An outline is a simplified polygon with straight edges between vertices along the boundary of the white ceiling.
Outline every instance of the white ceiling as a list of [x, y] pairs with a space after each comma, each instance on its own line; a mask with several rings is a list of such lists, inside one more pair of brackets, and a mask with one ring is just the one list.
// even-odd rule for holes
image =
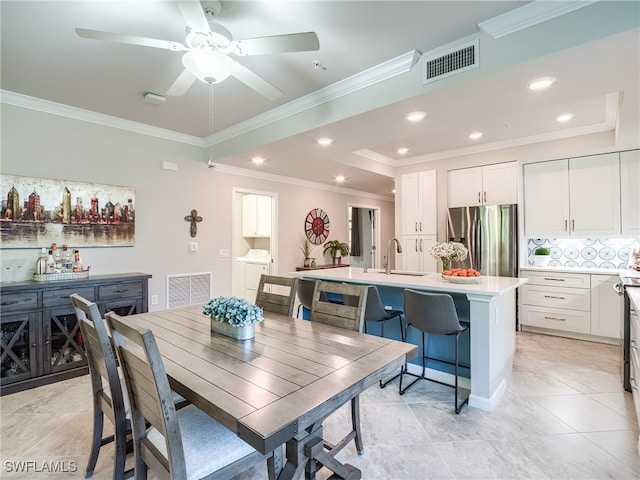
[[[180, 52], [83, 39], [74, 34], [77, 27], [183, 42], [185, 22], [173, 1], [1, 1], [1, 84], [4, 98], [16, 93], [173, 131], [202, 145], [211, 142], [218, 163], [334, 185], [334, 175], [346, 175], [346, 188], [390, 196], [394, 166], [419, 161], [611, 129], [619, 122], [638, 131], [639, 121], [640, 6], [638, 2], [609, 2], [589, 6], [550, 21], [548, 39], [532, 26], [521, 35], [509, 35], [495, 40], [481, 32], [477, 24], [531, 2], [498, 1], [223, 1], [218, 21], [238, 39], [315, 30], [320, 40], [320, 50], [235, 58], [284, 92], [276, 102], [267, 100], [232, 77], [213, 87], [213, 126], [209, 114], [209, 86], [198, 81], [183, 97], [170, 97], [160, 106], [142, 102], [144, 92], [164, 93], [183, 70]], [[481, 35], [480, 69], [424, 86], [420, 80], [422, 61], [408, 72], [363, 88], [386, 62], [416, 50], [428, 54], [451, 42]], [[626, 26], [599, 33], [603, 9], [629, 8], [639, 17]], [[523, 85], [539, 75], [552, 75], [559, 79], [548, 92], [529, 92]], [[405, 112], [422, 109], [429, 114], [421, 124], [409, 125], [403, 118]], [[323, 95], [329, 95], [339, 87], [358, 86], [335, 101], [317, 101]], [[323, 135], [335, 139], [330, 148], [320, 148], [313, 141]], [[573, 121], [563, 125], [553, 121], [559, 113], [575, 113]], [[250, 163], [251, 155], [265, 156], [267, 162], [258, 168]], [[471, 142], [467, 136], [475, 130], [486, 132], [480, 141]], [[306, 95], [312, 105], [291, 115]], [[564, 20], [572, 29], [554, 39]], [[404, 157], [395, 152], [402, 145], [411, 149]], [[321, 61], [327, 70], [314, 69], [313, 60]], [[537, 31], [534, 43], [526, 34]], [[256, 134], [247, 142], [244, 132]]]

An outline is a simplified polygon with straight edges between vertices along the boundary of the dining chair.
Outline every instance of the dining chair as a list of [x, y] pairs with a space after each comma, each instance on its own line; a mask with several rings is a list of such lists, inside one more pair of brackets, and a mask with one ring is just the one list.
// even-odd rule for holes
[[[277, 276], [262, 274], [260, 280], [256, 297], [256, 305], [260, 307], [265, 311], [288, 316], [292, 316], [296, 297], [297, 278]], [[289, 293], [282, 293], [283, 289]]]
[[[367, 300], [367, 288], [362, 285], [317, 281], [315, 285], [310, 316], [310, 321], [324, 324], [357, 332], [363, 331], [365, 305]], [[363, 444], [360, 424], [359, 401], [359, 394], [351, 400], [351, 418], [352, 430], [341, 440], [336, 444], [331, 444], [325, 441], [324, 445], [333, 457], [353, 439], [359, 456], [363, 454]], [[327, 299], [333, 295], [342, 295], [343, 298], [352, 297], [357, 300], [347, 303], [334, 303]]]
[[139, 330], [133, 327], [117, 314], [110, 312], [105, 317], [115, 341], [117, 355], [124, 372], [131, 411], [135, 460], [135, 474], [137, 480], [146, 479], [149, 469], [160, 479], [182, 480], [208, 478], [224, 479], [230, 478], [252, 467], [270, 456], [262, 454], [241, 439], [233, 432], [193, 405], [177, 410], [171, 400], [171, 392], [163, 361], [160, 355], [153, 333], [149, 329]]
[[[367, 326], [368, 322], [377, 322], [381, 323], [381, 329], [380, 336], [384, 338], [384, 328], [387, 321], [394, 319], [398, 320], [400, 334], [403, 342], [404, 340], [404, 331], [402, 321], [403, 310], [385, 309], [384, 305], [380, 297], [379, 292], [376, 286], [371, 285], [366, 287], [368, 289], [365, 308], [364, 319], [364, 333], [367, 333]], [[384, 381], [380, 379], [379, 384], [380, 388], [384, 388], [389, 383], [399, 376], [399, 373], [394, 376]], [[344, 304], [352, 304], [357, 301], [357, 297], [344, 296]]]
[[[302, 308], [306, 308], [310, 311], [312, 307], [313, 297], [313, 293], [315, 288], [316, 280], [298, 278], [296, 291], [299, 303], [296, 315], [299, 319]], [[323, 301], [327, 301], [338, 304], [343, 303], [343, 298], [336, 298], [328, 299], [324, 292], [320, 294]]]
[[[98, 306], [77, 294], [72, 294], [70, 298], [78, 320], [88, 361], [92, 388], [93, 406], [93, 435], [90, 454], [86, 469], [86, 479], [93, 475], [101, 447], [114, 441], [114, 460], [113, 479], [117, 480], [133, 476], [133, 468], [125, 472], [127, 434], [131, 434], [131, 427], [127, 404], [123, 390], [112, 343]], [[114, 434], [103, 437], [104, 415], [113, 423]]]
[[[406, 363], [400, 375], [399, 392], [401, 396], [420, 379], [427, 380], [454, 388], [454, 398], [455, 414], [459, 413], [464, 405], [468, 403], [469, 398], [468, 393], [460, 405], [458, 401], [459, 395], [459, 339], [461, 334], [469, 331], [469, 327], [460, 323], [453, 299], [450, 294], [421, 292], [408, 289], [404, 289], [404, 311], [407, 322], [404, 339], [408, 338], [409, 326], [421, 332], [422, 338], [422, 371], [420, 375], [408, 372]], [[433, 358], [428, 356], [428, 343], [425, 351], [425, 334], [455, 336], [455, 346], [454, 363], [440, 359], [434, 359], [439, 362], [453, 365], [455, 378], [454, 385], [426, 377], [426, 360]], [[403, 388], [403, 380], [405, 374], [417, 378]]]

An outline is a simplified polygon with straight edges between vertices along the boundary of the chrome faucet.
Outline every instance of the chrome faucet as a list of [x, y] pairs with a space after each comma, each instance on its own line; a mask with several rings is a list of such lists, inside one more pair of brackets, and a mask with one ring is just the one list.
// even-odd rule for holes
[[402, 253], [402, 248], [400, 243], [397, 238], [393, 237], [395, 238], [390, 239], [387, 246], [386, 264], [385, 268], [385, 272], [387, 275], [391, 274], [391, 246], [394, 241], [396, 242], [397, 248], [397, 253]]

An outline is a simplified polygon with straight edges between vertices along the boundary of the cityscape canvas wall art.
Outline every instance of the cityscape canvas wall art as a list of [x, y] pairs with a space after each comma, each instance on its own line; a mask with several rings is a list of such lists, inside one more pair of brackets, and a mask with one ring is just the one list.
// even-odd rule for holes
[[0, 175], [0, 190], [3, 196], [0, 214], [0, 248], [35, 248], [48, 247], [54, 242], [60, 246], [66, 244], [71, 248], [82, 247], [92, 247], [133, 246], [135, 242], [135, 189], [131, 187], [72, 182], [68, 181], [17, 176]]

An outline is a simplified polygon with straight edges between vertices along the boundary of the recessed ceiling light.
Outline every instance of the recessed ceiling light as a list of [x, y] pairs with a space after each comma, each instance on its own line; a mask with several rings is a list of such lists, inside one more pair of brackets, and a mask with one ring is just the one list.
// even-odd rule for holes
[[470, 139], [475, 140], [479, 139], [483, 136], [483, 132], [474, 132], [469, 135], [469, 137]]
[[401, 147], [397, 149], [397, 153], [403, 155], [409, 152], [409, 148], [405, 147]]
[[335, 181], [339, 183], [343, 183], [346, 179], [344, 176], [340, 175], [339, 175], [335, 177]]
[[322, 146], [328, 146], [332, 144], [333, 140], [333, 139], [326, 137], [322, 137], [324, 138], [319, 138], [317, 141], [318, 144]]
[[559, 115], [556, 120], [562, 123], [567, 122], [573, 118], [574, 116], [574, 114], [568, 113], [560, 115]]
[[259, 156], [256, 156], [251, 159], [254, 164], [259, 165], [263, 164], [265, 160], [264, 158]]
[[528, 88], [535, 91], [539, 90], [543, 90], [549, 87], [556, 82], [556, 78], [548, 76], [544, 77], [537, 78], [529, 82], [527, 85]]
[[414, 111], [416, 112], [407, 113], [409, 114], [405, 115], [405, 119], [411, 122], [416, 122], [420, 121], [424, 118], [426, 117], [427, 113], [422, 111]]

